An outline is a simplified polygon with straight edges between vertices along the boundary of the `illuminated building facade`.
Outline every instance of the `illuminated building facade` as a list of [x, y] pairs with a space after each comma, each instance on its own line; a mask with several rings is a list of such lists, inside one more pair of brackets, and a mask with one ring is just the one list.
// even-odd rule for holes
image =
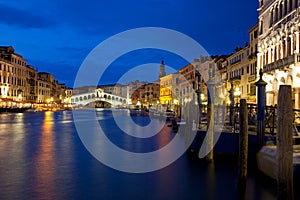
[[266, 89], [266, 105], [276, 105], [278, 100], [278, 94], [279, 86], [283, 84], [292, 85], [292, 98], [294, 103], [294, 107], [300, 109], [300, 59], [299, 55], [300, 47], [299, 29], [300, 25], [299, 4], [298, 0], [259, 0], [259, 29], [257, 62], [259, 69], [263, 69], [264, 74], [263, 79], [267, 82]]
[[141, 103], [143, 106], [149, 108], [155, 105], [159, 102], [160, 94], [160, 84], [157, 82], [153, 82], [155, 83], [149, 83], [144, 85], [142, 88], [140, 97]]
[[177, 73], [173, 73], [175, 74], [171, 74], [161, 77], [160, 80], [160, 98], [159, 96], [160, 103], [168, 108], [174, 108], [174, 105], [178, 105], [179, 101], [179, 74]]
[[36, 98], [35, 91], [35, 84], [37, 72], [32, 66], [28, 66], [25, 59], [20, 55], [16, 54], [14, 48], [11, 46], [0, 46], [0, 82], [1, 92], [0, 94], [1, 98], [7, 98], [13, 101], [18, 101], [35, 102]]

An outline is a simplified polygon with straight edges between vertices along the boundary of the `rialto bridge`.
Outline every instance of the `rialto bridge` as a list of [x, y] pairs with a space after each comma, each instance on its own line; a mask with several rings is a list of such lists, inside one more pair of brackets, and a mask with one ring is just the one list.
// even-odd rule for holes
[[95, 91], [93, 92], [80, 94], [76, 95], [72, 95], [71, 99], [71, 103], [75, 106], [83, 106], [87, 105], [91, 103], [100, 101], [109, 103], [113, 107], [120, 106], [124, 106], [128, 104], [128, 100], [126, 98], [111, 94], [107, 93], [106, 93], [101, 89], [95, 89]]

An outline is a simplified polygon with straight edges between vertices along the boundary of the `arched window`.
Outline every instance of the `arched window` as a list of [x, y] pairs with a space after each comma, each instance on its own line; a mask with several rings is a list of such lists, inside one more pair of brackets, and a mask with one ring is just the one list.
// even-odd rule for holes
[[278, 6], [276, 6], [275, 9], [275, 18], [274, 22], [275, 24], [278, 20]]
[[270, 22], [269, 26], [270, 28], [273, 24], [273, 8], [270, 13], [270, 21], [269, 24]]
[[282, 3], [280, 3], [279, 6], [279, 20], [282, 19], [283, 16], [283, 12], [282, 14], [283, 10], [282, 7]]
[[290, 13], [293, 9], [293, 0], [290, 0], [289, 3], [289, 11]]
[[284, 12], [284, 16], [287, 15], [288, 11], [288, 4], [287, 0], [285, 0], [284, 3], [284, 9], [285, 7]]

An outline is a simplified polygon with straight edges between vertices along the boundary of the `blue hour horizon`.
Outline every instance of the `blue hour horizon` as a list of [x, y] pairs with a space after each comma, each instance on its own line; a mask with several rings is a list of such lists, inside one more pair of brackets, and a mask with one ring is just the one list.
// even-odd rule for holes
[[[180, 0], [174, 1], [161, 0], [145, 1], [114, 1], [106, 2], [92, 1], [88, 3], [68, 1], [31, 1], [24, 5], [18, 0], [13, 2], [0, 1], [0, 10], [3, 15], [0, 20], [0, 46], [13, 46], [16, 52], [24, 57], [28, 64], [33, 66], [40, 71], [50, 72], [62, 83], [66, 83], [68, 87], [72, 87], [78, 70], [81, 64], [92, 49], [111, 36], [127, 30], [142, 27], [161, 27], [175, 30], [187, 35], [195, 40], [204, 47], [210, 55], [232, 54], [236, 46], [240, 46], [249, 41], [248, 30], [258, 22], [258, 2], [249, 0], [241, 2], [236, 0], [211, 2], [201, 1], [184, 1]], [[120, 76], [120, 71], [127, 71], [138, 65], [149, 63], [158, 63], [154, 67], [157, 72], [152, 74], [157, 75], [159, 68], [159, 64], [163, 58], [166, 64], [176, 70], [184, 66], [186, 62], [177, 59], [168, 52], [140, 53], [140, 57], [135, 60], [128, 58], [122, 59], [113, 66], [109, 77]], [[105, 85], [118, 81], [110, 78], [102, 80]]]

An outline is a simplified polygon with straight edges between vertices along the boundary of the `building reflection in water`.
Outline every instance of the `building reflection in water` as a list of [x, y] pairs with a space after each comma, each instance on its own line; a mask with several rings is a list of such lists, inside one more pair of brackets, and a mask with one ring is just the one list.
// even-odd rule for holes
[[54, 149], [53, 122], [53, 112], [45, 112], [44, 116], [45, 116], [43, 123], [41, 127], [41, 136], [39, 140], [35, 165], [36, 181], [35, 185], [38, 187], [36, 191], [39, 199], [43, 199], [43, 196], [51, 197], [54, 193], [55, 187], [55, 163], [54, 159], [55, 155]]

